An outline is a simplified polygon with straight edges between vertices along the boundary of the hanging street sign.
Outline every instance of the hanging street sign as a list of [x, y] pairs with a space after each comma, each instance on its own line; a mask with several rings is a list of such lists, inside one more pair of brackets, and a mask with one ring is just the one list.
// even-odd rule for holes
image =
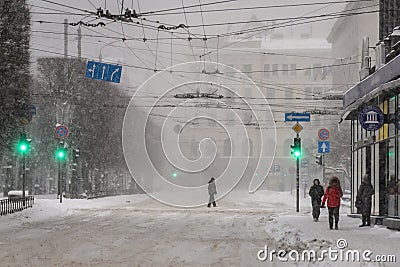
[[328, 141], [319, 141], [318, 144], [318, 153], [322, 154], [326, 153], [330, 153], [330, 142]]
[[285, 122], [288, 121], [295, 121], [300, 122], [298, 121], [306, 122], [310, 122], [310, 114], [306, 113], [285, 113]]
[[323, 128], [318, 131], [318, 135], [319, 139], [324, 141], [328, 139], [329, 139], [330, 133], [328, 129]]
[[365, 130], [370, 131], [376, 131], [380, 129], [383, 125], [384, 121], [384, 115], [381, 110], [377, 107], [371, 106], [369, 106], [365, 108], [359, 113], [359, 118], [358, 118], [361, 125]]
[[303, 129], [302, 125], [298, 123], [296, 123], [292, 128], [292, 129], [295, 133], [299, 134]]
[[122, 70], [122, 66], [115, 65], [98, 62], [92, 61], [88, 61], [87, 64], [85, 77], [87, 78], [99, 80], [112, 82], [116, 83], [120, 83], [121, 76]]
[[63, 125], [60, 125], [56, 127], [55, 132], [56, 137], [60, 139], [65, 139], [68, 135], [69, 132], [67, 127]]

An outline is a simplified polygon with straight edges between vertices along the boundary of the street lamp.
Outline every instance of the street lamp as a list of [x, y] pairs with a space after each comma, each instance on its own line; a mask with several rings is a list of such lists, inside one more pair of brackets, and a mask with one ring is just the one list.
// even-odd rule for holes
[[102, 49], [115, 43], [119, 42], [121, 40], [116, 40], [118, 41], [114, 41], [106, 44], [101, 47], [99, 53], [99, 60], [101, 63], [102, 59]]

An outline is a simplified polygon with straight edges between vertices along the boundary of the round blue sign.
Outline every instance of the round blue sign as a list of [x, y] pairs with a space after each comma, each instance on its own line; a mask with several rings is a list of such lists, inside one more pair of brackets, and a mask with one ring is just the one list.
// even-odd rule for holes
[[369, 106], [365, 108], [359, 113], [359, 118], [358, 118], [361, 125], [365, 130], [370, 131], [375, 131], [380, 129], [384, 123], [384, 115], [381, 110], [377, 107], [371, 106]]

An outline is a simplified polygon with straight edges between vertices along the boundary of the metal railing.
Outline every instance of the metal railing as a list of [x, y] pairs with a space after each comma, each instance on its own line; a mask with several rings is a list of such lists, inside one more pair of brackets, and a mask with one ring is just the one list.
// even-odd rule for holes
[[6, 199], [0, 200], [0, 216], [1, 216], [9, 214], [23, 210], [33, 206], [34, 202], [34, 197], [32, 196], [28, 196], [24, 198]]

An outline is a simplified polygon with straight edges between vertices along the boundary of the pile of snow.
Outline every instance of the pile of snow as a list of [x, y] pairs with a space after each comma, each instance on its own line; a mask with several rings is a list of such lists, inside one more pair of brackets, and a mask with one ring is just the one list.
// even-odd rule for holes
[[55, 195], [50, 195], [51, 199], [45, 199], [40, 197], [35, 199], [33, 207], [22, 211], [0, 217], [0, 226], [4, 224], [5, 225], [12, 222], [14, 224], [20, 222], [19, 223], [40, 221], [49, 219], [53, 217], [67, 216], [73, 214], [82, 210], [107, 208], [118, 207], [128, 207], [134, 204], [148, 199], [147, 195], [139, 194], [134, 195], [128, 195], [108, 197], [96, 199], [72, 199], [64, 198], [61, 204], [57, 198], [56, 200]]

